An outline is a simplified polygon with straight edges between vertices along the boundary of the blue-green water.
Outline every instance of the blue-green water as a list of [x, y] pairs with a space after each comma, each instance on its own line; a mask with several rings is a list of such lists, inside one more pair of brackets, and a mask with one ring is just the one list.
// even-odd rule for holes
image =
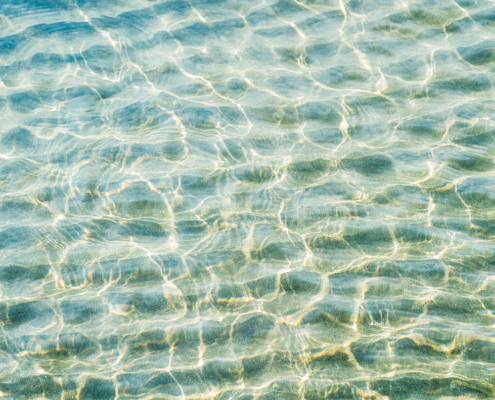
[[309, 399], [466, 399], [495, 397], [495, 112], [493, 72], [495, 68], [495, 5], [491, 1], [177, 0], [0, 0], [0, 395], [7, 399]]

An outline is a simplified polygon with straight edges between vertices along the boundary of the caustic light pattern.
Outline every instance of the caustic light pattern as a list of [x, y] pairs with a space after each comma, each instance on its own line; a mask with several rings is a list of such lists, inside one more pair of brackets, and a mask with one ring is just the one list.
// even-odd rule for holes
[[7, 399], [261, 399], [466, 399], [495, 397], [495, 135], [494, 131], [495, 5], [491, 1], [220, 0], [2, 0], [0, 8], [0, 395]]

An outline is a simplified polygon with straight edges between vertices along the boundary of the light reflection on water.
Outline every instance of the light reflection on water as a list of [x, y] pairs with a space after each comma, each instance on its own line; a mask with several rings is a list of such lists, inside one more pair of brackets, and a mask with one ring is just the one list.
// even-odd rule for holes
[[119, 398], [316, 399], [488, 398], [494, 396], [495, 217], [493, 64], [495, 60], [494, 7], [490, 1], [257, 1], [172, 1], [6, 0], [0, 3], [0, 291], [0, 393], [4, 398], [109, 399]]

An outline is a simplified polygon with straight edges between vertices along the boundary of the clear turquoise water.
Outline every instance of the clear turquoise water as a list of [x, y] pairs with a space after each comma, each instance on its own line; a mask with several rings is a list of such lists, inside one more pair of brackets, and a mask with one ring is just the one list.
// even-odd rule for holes
[[392, 1], [108, 0], [0, 0], [0, 395], [7, 399], [348, 399], [494, 398], [495, 394], [495, 132], [494, 127], [495, 7], [490, 1]]

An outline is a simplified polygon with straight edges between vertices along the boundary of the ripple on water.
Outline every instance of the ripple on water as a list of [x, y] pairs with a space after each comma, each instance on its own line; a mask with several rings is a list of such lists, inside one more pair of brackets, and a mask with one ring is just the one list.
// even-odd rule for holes
[[0, 396], [8, 398], [118, 399], [122, 398], [309, 399], [493, 398], [495, 354], [493, 340], [495, 201], [492, 76], [495, 48], [492, 32], [494, 8], [485, 1], [430, 2], [404, 5], [400, 2], [285, 0], [264, 3], [208, 0], [137, 2], [6, 1], [0, 4], [0, 105], [2, 128], [0, 138]]

